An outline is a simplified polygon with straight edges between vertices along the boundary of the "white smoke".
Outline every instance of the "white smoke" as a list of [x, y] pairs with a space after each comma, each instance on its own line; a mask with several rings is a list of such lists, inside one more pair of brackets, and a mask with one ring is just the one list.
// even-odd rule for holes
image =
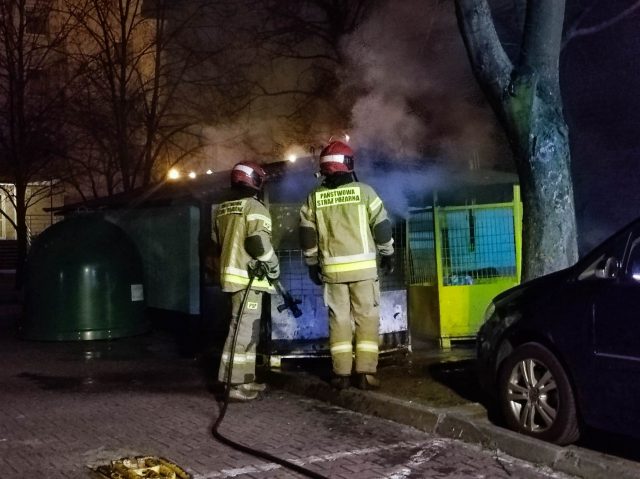
[[440, 168], [433, 166], [427, 169], [409, 171], [405, 170], [393, 170], [386, 172], [382, 175], [378, 172], [365, 170], [359, 179], [373, 187], [378, 195], [383, 201], [386, 209], [392, 218], [407, 218], [410, 206], [428, 206], [432, 204], [432, 193], [435, 189], [443, 187], [447, 177]]
[[357, 101], [353, 109], [353, 122], [355, 126], [353, 136], [359, 145], [366, 145], [371, 148], [375, 148], [395, 156], [413, 156], [418, 155], [417, 147], [426, 133], [426, 128], [422, 121], [414, 115], [408, 114], [406, 100], [398, 95], [389, 96], [381, 92], [374, 92], [369, 95]]
[[377, 149], [393, 157], [414, 156], [426, 157], [436, 155], [445, 161], [490, 166], [496, 163], [501, 152], [496, 142], [497, 127], [493, 115], [486, 105], [468, 65], [467, 57], [455, 19], [453, 2], [440, 2], [436, 0], [405, 0], [401, 2], [387, 2], [343, 44], [353, 70], [346, 76], [351, 79], [351, 86], [368, 91], [355, 102], [352, 116], [354, 145]]
[[[344, 96], [352, 107], [351, 128], [352, 145], [356, 151], [357, 168], [363, 168], [362, 151], [373, 151], [400, 165], [405, 158], [419, 159], [426, 166], [434, 162], [488, 168], [497, 165], [511, 165], [511, 160], [492, 113], [486, 104], [469, 67], [467, 57], [455, 19], [453, 3], [436, 0], [385, 1], [342, 45], [347, 62], [341, 76]], [[236, 161], [247, 160], [270, 162], [284, 160], [293, 152], [297, 155], [318, 153], [320, 144], [342, 134], [332, 122], [332, 116], [321, 109], [311, 110], [307, 124], [294, 131], [282, 121], [296, 103], [281, 95], [260, 100], [234, 124], [203, 127], [205, 146], [201, 156], [203, 163], [212, 164], [214, 170], [229, 169]], [[293, 89], [299, 76], [293, 63], [279, 63], [280, 67], [271, 71], [259, 69], [265, 76], [260, 79], [273, 91]], [[295, 145], [307, 142], [313, 134], [315, 145]]]

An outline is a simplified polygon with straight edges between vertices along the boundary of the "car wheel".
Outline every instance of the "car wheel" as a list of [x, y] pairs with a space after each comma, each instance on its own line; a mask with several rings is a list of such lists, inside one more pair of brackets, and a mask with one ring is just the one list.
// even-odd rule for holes
[[562, 445], [568, 444], [577, 440], [580, 433], [573, 390], [562, 365], [548, 349], [537, 343], [527, 343], [515, 349], [503, 362], [498, 379], [500, 409], [509, 428], [540, 439]]

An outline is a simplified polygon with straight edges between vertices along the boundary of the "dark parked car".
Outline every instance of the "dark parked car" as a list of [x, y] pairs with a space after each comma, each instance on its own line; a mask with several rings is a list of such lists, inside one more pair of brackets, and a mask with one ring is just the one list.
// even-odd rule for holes
[[640, 438], [640, 218], [612, 236], [570, 268], [525, 283], [499, 294], [488, 307], [484, 323], [477, 336], [478, 362], [481, 382], [496, 395], [506, 424], [514, 430], [557, 444], [567, 444], [577, 440], [583, 425]]

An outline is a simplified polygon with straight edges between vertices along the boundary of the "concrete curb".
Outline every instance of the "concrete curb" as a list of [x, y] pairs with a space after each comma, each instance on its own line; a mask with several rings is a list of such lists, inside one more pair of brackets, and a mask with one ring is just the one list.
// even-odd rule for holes
[[363, 391], [352, 388], [341, 391], [334, 390], [324, 381], [307, 373], [272, 372], [270, 376], [270, 384], [290, 392], [320, 400], [361, 413], [372, 415], [410, 426], [440, 436], [480, 445], [488, 449], [499, 450], [507, 454], [536, 464], [545, 465], [557, 471], [589, 479], [637, 479], [640, 475], [640, 467], [635, 462], [574, 446], [561, 447], [519, 434], [492, 424], [488, 419], [484, 407], [476, 403], [447, 408], [438, 408], [372, 391]]

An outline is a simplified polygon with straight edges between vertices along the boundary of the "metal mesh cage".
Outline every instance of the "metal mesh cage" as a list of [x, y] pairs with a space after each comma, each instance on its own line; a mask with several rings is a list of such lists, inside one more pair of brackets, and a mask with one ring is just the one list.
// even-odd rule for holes
[[436, 284], [437, 278], [434, 221], [433, 212], [432, 208], [416, 209], [409, 212], [409, 219], [407, 223], [408, 249], [407, 257], [408, 271], [408, 282], [411, 284]]
[[487, 283], [493, 282], [497, 278], [516, 276], [516, 256], [513, 211], [512, 207], [482, 207], [470, 206], [462, 208], [443, 209], [439, 219], [443, 273], [443, 285], [452, 285]]
[[407, 224], [408, 248], [407, 258], [409, 283], [428, 285], [437, 283], [437, 247], [441, 256], [443, 281], [443, 285], [464, 285], [493, 282], [497, 278], [516, 276], [516, 255], [513, 208], [509, 206], [467, 206], [438, 208], [439, 244], [436, 245], [436, 220], [433, 208], [415, 209], [410, 211]]
[[394, 272], [389, 275], [380, 274], [380, 287], [381, 291], [392, 291], [405, 289], [406, 283], [406, 231], [405, 220], [400, 221], [396, 221], [393, 227], [394, 249], [394, 255], [396, 259], [396, 266]]
[[298, 249], [279, 249], [276, 252], [280, 262], [281, 280], [293, 297], [303, 297], [309, 295], [322, 295], [321, 289], [317, 286], [308, 278], [308, 274], [302, 251]]

